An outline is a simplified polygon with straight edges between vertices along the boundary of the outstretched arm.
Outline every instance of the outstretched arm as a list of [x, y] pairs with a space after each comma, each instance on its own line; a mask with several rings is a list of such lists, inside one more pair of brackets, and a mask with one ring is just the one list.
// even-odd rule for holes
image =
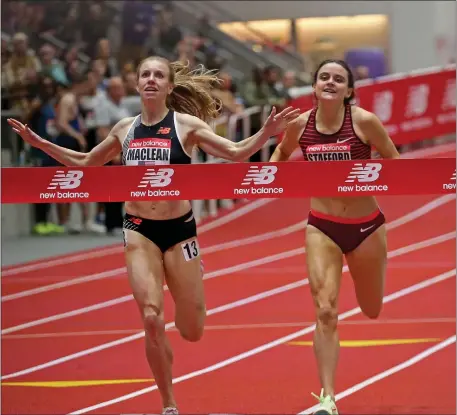
[[13, 130], [32, 146], [37, 147], [65, 166], [102, 166], [111, 160], [123, 150], [118, 137], [119, 133], [123, 128], [129, 119], [122, 120], [114, 126], [105, 140], [95, 147], [88, 153], [79, 152], [61, 147], [42, 138], [30, 129], [29, 127], [14, 119], [8, 119], [8, 123], [12, 126]]
[[275, 136], [282, 132], [287, 125], [299, 115], [300, 111], [289, 107], [277, 115], [274, 107], [262, 128], [254, 135], [236, 143], [229, 140], [214, 133], [210, 127], [204, 122], [193, 116], [189, 121], [188, 130], [188, 137], [194, 145], [196, 145], [208, 154], [228, 160], [233, 161], [242, 161], [247, 159], [261, 149], [265, 143], [270, 137]]

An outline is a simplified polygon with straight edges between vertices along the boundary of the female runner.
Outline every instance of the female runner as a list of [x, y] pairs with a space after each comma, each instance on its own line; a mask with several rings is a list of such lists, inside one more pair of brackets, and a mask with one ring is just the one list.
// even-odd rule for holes
[[[160, 57], [149, 57], [140, 63], [137, 70], [137, 88], [142, 100], [142, 111], [140, 115], [124, 119], [117, 123], [103, 141], [87, 154], [60, 147], [43, 139], [17, 120], [8, 120], [14, 131], [31, 145], [39, 148], [64, 165], [69, 166], [102, 166], [122, 152], [123, 165], [190, 164], [193, 146], [197, 146], [213, 156], [233, 161], [245, 160], [258, 151], [269, 138], [278, 135], [300, 112], [289, 107], [277, 115], [274, 108], [260, 131], [245, 140], [236, 143], [215, 134], [204, 120], [215, 118], [219, 115], [218, 103], [211, 97], [211, 85], [218, 80], [214, 73], [203, 71], [191, 71], [179, 62], [171, 63]], [[190, 201], [166, 201], [154, 202], [126, 202], [123, 229], [126, 261], [129, 281], [143, 321], [145, 332], [146, 356], [162, 398], [164, 414], [177, 414], [178, 410], [172, 387], [172, 351], [165, 333], [163, 306], [164, 299], [163, 288], [164, 280], [168, 286], [176, 307], [175, 322], [181, 336], [188, 341], [196, 342], [202, 337], [206, 313], [202, 270], [195, 222]]]
[[[313, 343], [322, 389], [319, 398], [319, 408], [316, 413], [338, 415], [335, 400], [334, 381], [339, 353], [339, 341], [337, 329], [338, 313], [338, 298], [343, 266], [343, 254], [346, 259], [354, 283], [356, 296], [362, 312], [369, 318], [378, 318], [382, 307], [387, 256], [385, 218], [373, 196], [352, 196], [350, 197], [312, 198], [306, 233], [307, 266], [311, 290], [316, 312], [316, 326]], [[270, 160], [272, 162], [286, 161], [299, 145], [305, 161], [358, 160], [371, 158], [371, 146], [384, 158], [400, 158], [397, 150], [378, 118], [373, 114], [359, 107], [349, 105], [354, 96], [354, 77], [347, 64], [340, 60], [324, 60], [314, 74], [313, 89], [318, 103], [316, 107], [303, 113], [288, 126], [283, 140], [277, 147]]]

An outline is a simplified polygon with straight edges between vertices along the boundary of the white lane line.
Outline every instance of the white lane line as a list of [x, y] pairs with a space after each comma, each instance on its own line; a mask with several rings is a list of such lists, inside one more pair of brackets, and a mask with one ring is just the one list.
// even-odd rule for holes
[[[313, 325], [252, 349], [202, 369], [188, 373], [173, 379], [173, 384], [175, 384], [215, 371], [263, 352], [312, 332], [315, 330], [315, 323]], [[448, 279], [456, 276], [456, 270], [454, 269], [439, 275], [390, 294], [384, 297], [383, 302], [385, 304]], [[69, 415], [73, 415], [86, 413], [134, 398], [141, 395], [157, 390], [157, 384], [122, 396], [87, 407], [70, 413]], [[361, 313], [361, 309], [356, 307], [339, 315], [339, 320], [343, 320]]]
[[[57, 314], [18, 325], [1, 330], [1, 335], [9, 334], [17, 331], [51, 322], [60, 320], [102, 309], [133, 300], [133, 294], [129, 294], [124, 296], [77, 309], [62, 313]], [[207, 274], [202, 278], [205, 280], [215, 278], [254, 267], [294, 256], [304, 252], [303, 248], [296, 249], [283, 252], [233, 266], [214, 271]], [[168, 288], [165, 284], [164, 289], [167, 290]]]
[[[43, 293], [84, 283], [113, 277], [127, 272], [125, 265], [123, 267], [71, 279], [27, 290], [17, 292], [13, 294], [6, 295], [1, 298], [1, 302], [6, 302]], [[272, 231], [257, 235], [210, 246], [201, 249], [202, 255], [213, 253], [250, 244], [256, 243], [272, 239], [290, 234], [298, 230], [305, 228], [307, 220], [289, 226], [285, 228]]]
[[[96, 248], [96, 250], [79, 254], [69, 254], [61, 257], [27, 265], [22, 265], [14, 266], [1, 271], [2, 277], [5, 277], [26, 272], [36, 271], [36, 270], [49, 268], [60, 265], [83, 261], [89, 259], [123, 252], [123, 245], [113, 247], [113, 246], [108, 247]], [[275, 200], [276, 199], [259, 199], [252, 202], [250, 202], [223, 216], [216, 218], [205, 224], [198, 226], [198, 235], [226, 224], [236, 219]]]
[[[335, 398], [337, 402], [346, 397], [351, 395], [360, 390], [390, 376], [415, 364], [440, 351], [456, 342], [456, 336], [454, 335], [445, 340], [419, 353], [405, 361], [365, 380], [351, 387], [336, 395]], [[314, 406], [306, 409], [297, 415], [311, 414], [318, 408], [318, 404]]]
[[[94, 281], [119, 275], [126, 272], [126, 266], [119, 268], [59, 282], [19, 292], [1, 297], [2, 302], [10, 301], [46, 292], [88, 282]], [[256, 243], [275, 238], [284, 236], [305, 228], [307, 220], [304, 220], [285, 228], [257, 235], [202, 248], [202, 255]], [[418, 218], [439, 207], [456, 199], [456, 195], [451, 194], [439, 197], [429, 202], [417, 209], [387, 224], [387, 229], [392, 229]]]
[[[144, 330], [143, 332], [128, 336], [87, 349], [41, 364], [6, 375], [0, 378], [4, 380], [31, 373], [88, 355], [139, 339], [144, 337]], [[305, 279], [256, 294], [252, 296], [208, 310], [206, 314], [210, 315], [214, 314], [258, 301], [308, 284], [308, 279]], [[403, 247], [397, 249], [388, 253], [388, 258], [392, 258], [424, 248], [448, 241], [455, 238], [455, 231]], [[166, 324], [166, 329], [175, 327], [174, 323], [172, 322]], [[304, 253], [304, 248], [293, 250], [297, 253]], [[350, 271], [346, 265], [342, 272]], [[291, 253], [294, 251], [286, 251]]]

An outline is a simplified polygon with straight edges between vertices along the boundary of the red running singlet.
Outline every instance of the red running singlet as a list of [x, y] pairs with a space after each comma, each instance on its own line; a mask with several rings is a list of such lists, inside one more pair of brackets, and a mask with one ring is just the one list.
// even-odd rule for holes
[[371, 159], [371, 146], [362, 142], [355, 132], [353, 127], [351, 106], [346, 104], [345, 111], [344, 120], [340, 130], [333, 134], [324, 134], [317, 131], [316, 124], [316, 116], [317, 108], [314, 108], [311, 112], [304, 131], [299, 141], [299, 144], [303, 154], [305, 161], [338, 161], [364, 159]]

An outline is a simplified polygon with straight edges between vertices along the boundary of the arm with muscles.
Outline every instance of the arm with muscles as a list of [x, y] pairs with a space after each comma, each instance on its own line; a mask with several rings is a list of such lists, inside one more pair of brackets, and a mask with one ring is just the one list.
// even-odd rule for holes
[[299, 138], [303, 131], [306, 125], [307, 117], [305, 119], [305, 114], [297, 118], [290, 123], [287, 128], [284, 135], [283, 139], [276, 147], [269, 161], [272, 162], [278, 162], [287, 161], [291, 155], [298, 146]]
[[8, 119], [8, 123], [12, 126], [13, 130], [18, 134], [28, 143], [32, 146], [40, 149], [65, 166], [101, 166], [112, 160], [123, 150], [119, 139], [120, 133], [132, 120], [131, 118], [122, 120], [116, 124], [110, 132], [107, 138], [94, 148], [88, 153], [79, 152], [61, 147], [44, 139], [32, 131], [29, 127], [14, 119]]
[[223, 137], [216, 135], [206, 123], [195, 117], [191, 117], [187, 123], [187, 127], [188, 131], [187, 135], [193, 144], [199, 147], [207, 153], [217, 157], [232, 161], [242, 161], [247, 159], [261, 149], [269, 138], [282, 132], [287, 125], [299, 115], [299, 110], [294, 110], [290, 106], [277, 115], [274, 107], [271, 113], [262, 128], [254, 135], [236, 143]]
[[374, 114], [365, 110], [361, 110], [357, 122], [358, 126], [362, 132], [364, 137], [366, 137], [369, 143], [375, 148], [382, 158], [387, 159], [398, 159], [400, 156], [395, 146], [378, 117]]

